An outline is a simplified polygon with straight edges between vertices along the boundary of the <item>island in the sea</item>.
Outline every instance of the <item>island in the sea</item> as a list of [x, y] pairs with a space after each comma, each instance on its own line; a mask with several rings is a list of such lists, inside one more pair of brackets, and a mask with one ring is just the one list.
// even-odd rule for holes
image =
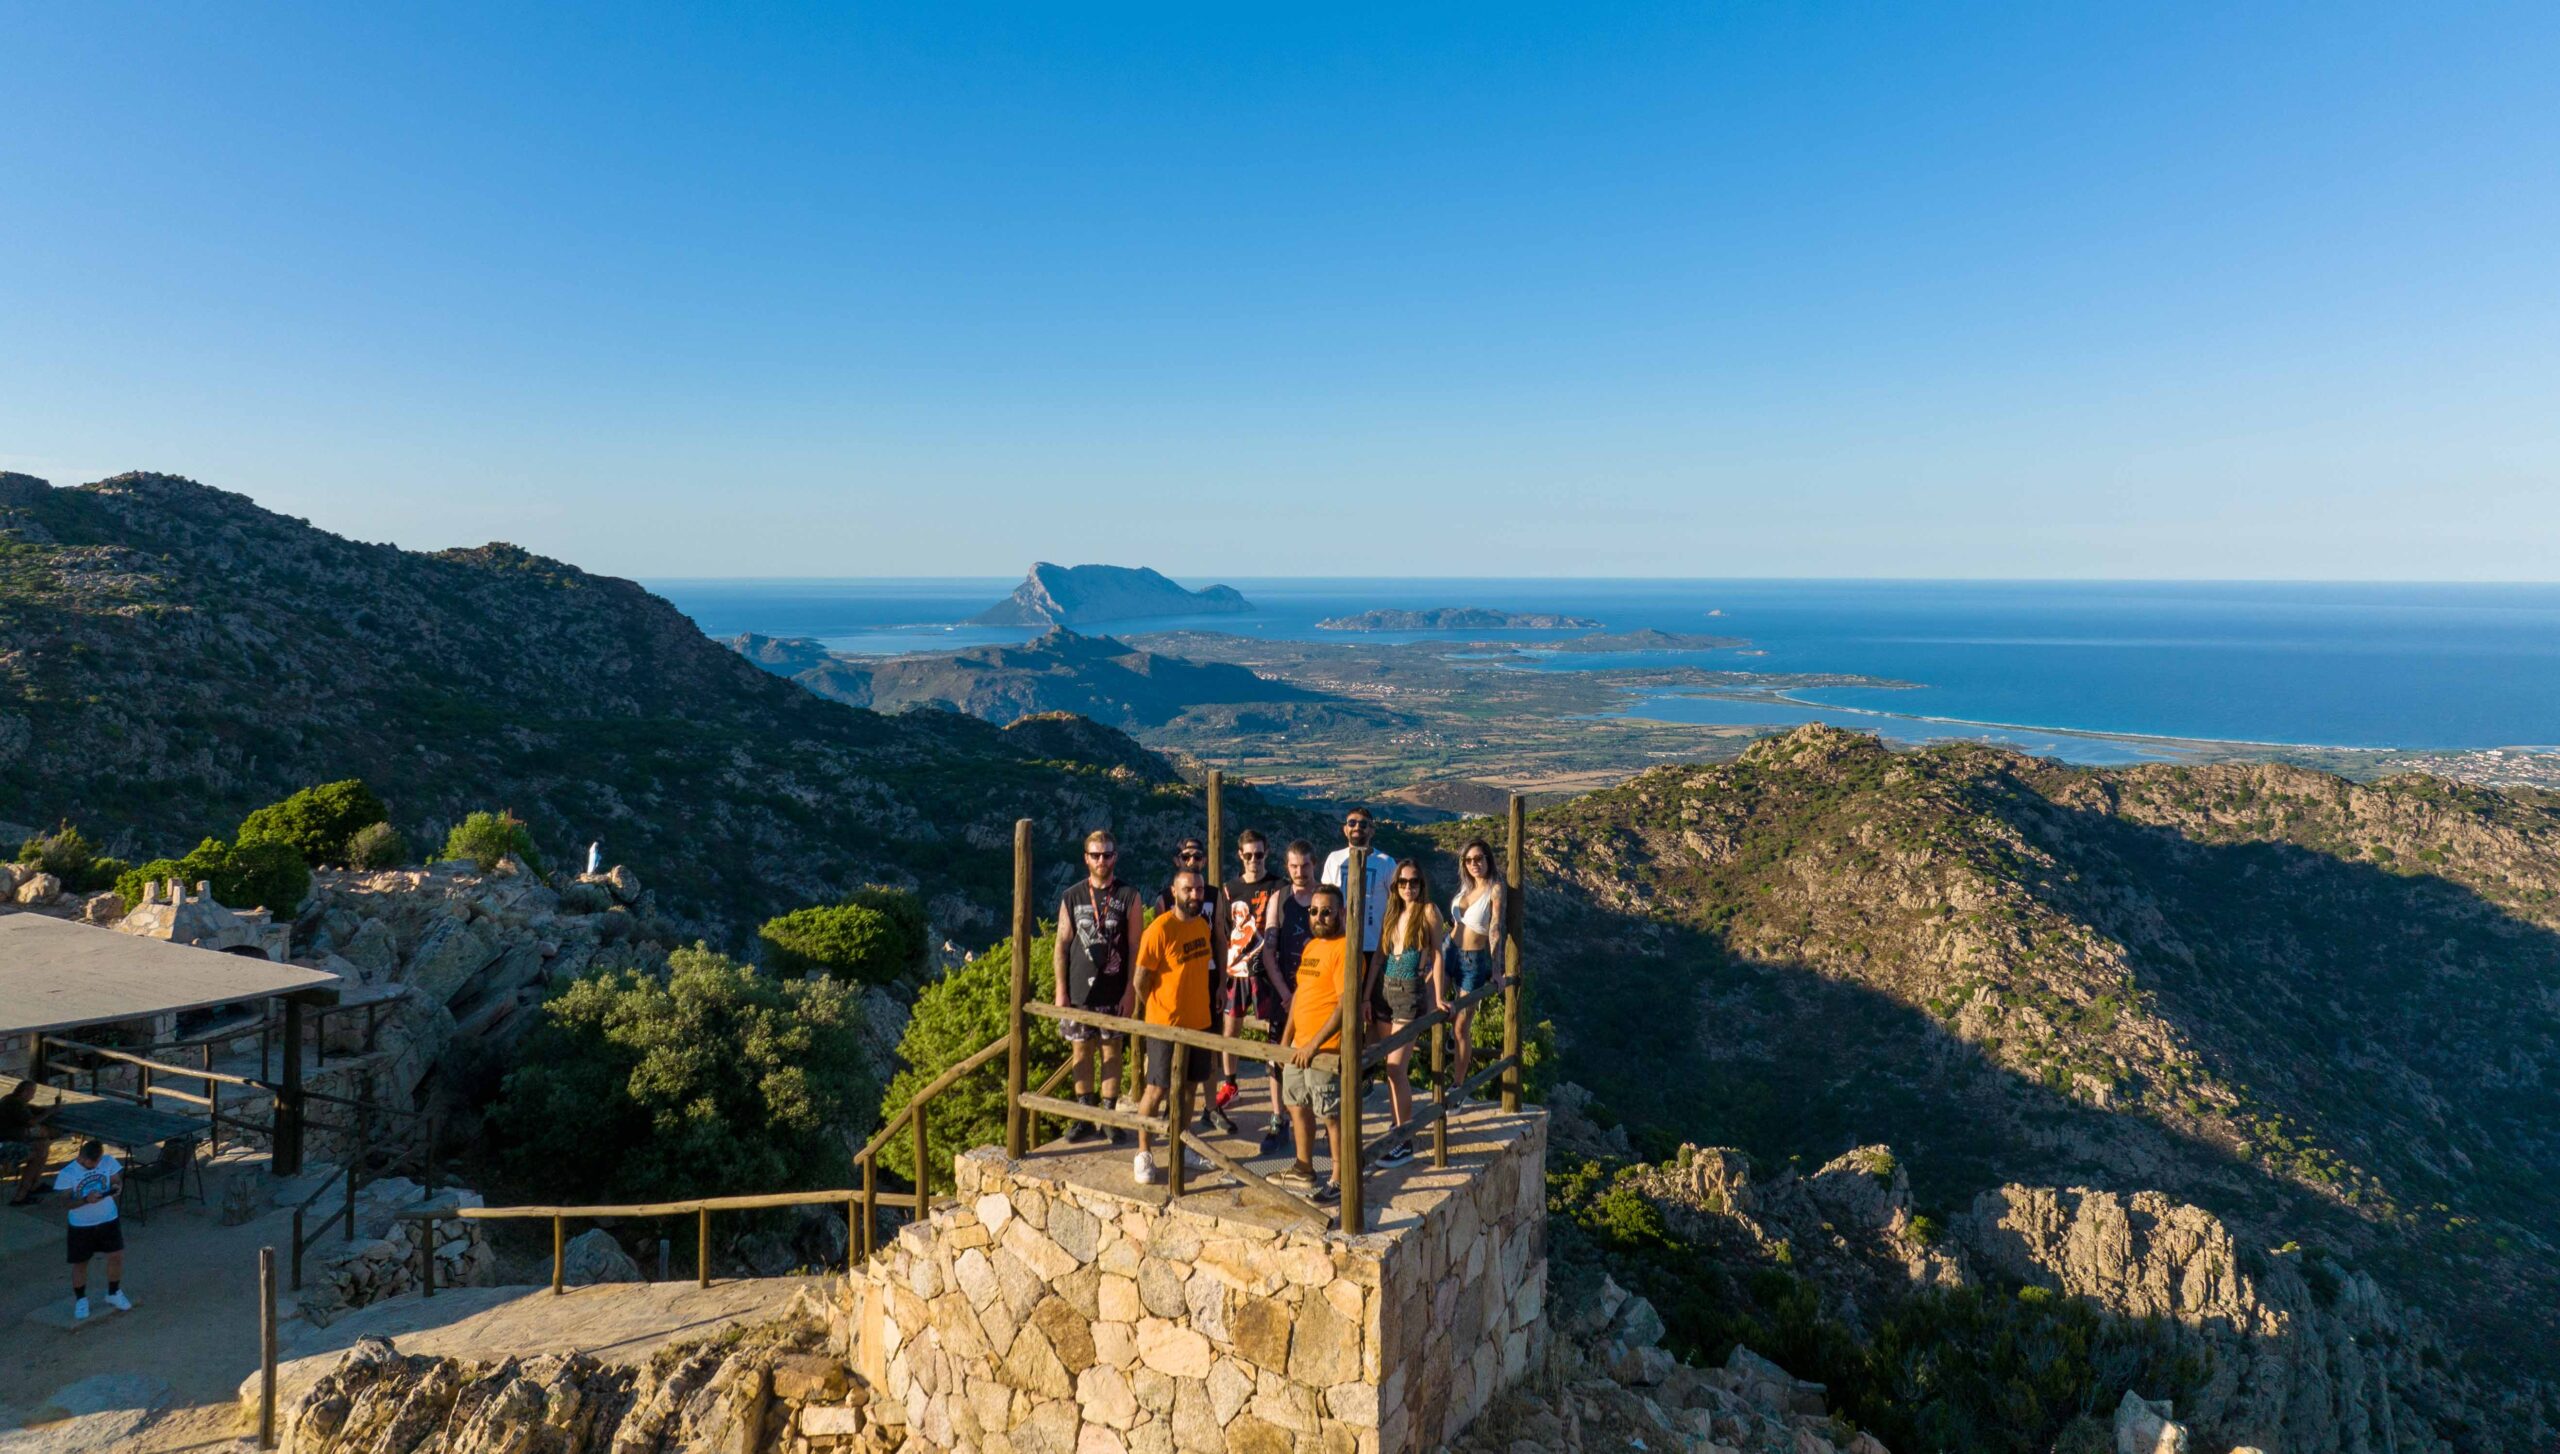
[[1090, 564], [1066, 567], [1040, 561], [1032, 566], [1023, 583], [1005, 600], [970, 619], [977, 625], [1048, 627], [1078, 625], [1095, 622], [1253, 612], [1254, 606], [1231, 586], [1217, 585], [1191, 592], [1153, 569]]
[[1631, 631], [1576, 637], [1550, 644], [1541, 649], [1561, 652], [1586, 653], [1715, 650], [1749, 645], [1745, 638], [1692, 633], [1679, 633], [1645, 628]]
[[1318, 629], [1337, 631], [1424, 631], [1489, 629], [1598, 630], [1605, 624], [1588, 618], [1546, 613], [1519, 613], [1487, 608], [1440, 608], [1416, 610], [1382, 608], [1347, 616], [1327, 618], [1316, 623]]

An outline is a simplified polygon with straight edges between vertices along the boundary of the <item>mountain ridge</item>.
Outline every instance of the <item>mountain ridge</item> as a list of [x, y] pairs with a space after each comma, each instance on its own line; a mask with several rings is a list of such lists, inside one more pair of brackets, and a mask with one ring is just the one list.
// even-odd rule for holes
[[1247, 613], [1256, 608], [1231, 586], [1213, 585], [1196, 592], [1186, 589], [1151, 568], [1092, 564], [1063, 567], [1044, 561], [1033, 564], [1023, 581], [1007, 599], [969, 619], [973, 625], [1054, 627], [1175, 616]]

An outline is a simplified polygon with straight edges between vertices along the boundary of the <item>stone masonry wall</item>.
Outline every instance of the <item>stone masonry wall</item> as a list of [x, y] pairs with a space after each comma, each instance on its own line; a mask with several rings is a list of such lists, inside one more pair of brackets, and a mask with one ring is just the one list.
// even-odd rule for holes
[[905, 1410], [909, 1432], [927, 1447], [1018, 1454], [1164, 1454], [1234, 1450], [1242, 1454], [1403, 1454], [1447, 1441], [1544, 1354], [1544, 1114], [1503, 1115], [1484, 1108], [1466, 1137], [1453, 1126], [1451, 1168], [1433, 1172], [1422, 1158], [1373, 1190], [1376, 1230], [1351, 1238], [1226, 1191], [1194, 1194], [1168, 1206], [1121, 1189], [1074, 1184], [1046, 1157], [1013, 1164], [991, 1147], [957, 1158], [957, 1201], [905, 1230], [868, 1272], [846, 1283], [858, 1366]]

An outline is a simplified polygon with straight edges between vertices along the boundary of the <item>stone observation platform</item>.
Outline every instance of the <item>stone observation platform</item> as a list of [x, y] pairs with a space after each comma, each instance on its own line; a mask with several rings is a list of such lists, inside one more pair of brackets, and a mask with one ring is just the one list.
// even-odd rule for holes
[[1447, 1442], [1544, 1354], [1546, 1115], [1481, 1105], [1450, 1116], [1448, 1166], [1424, 1158], [1368, 1175], [1371, 1230], [1345, 1234], [1310, 1216], [1304, 1205], [1204, 1172], [1183, 1197], [1130, 1183], [1128, 1152], [1046, 1149], [1013, 1161], [989, 1147], [956, 1158], [956, 1198], [909, 1227], [843, 1286], [858, 1372], [905, 1409], [910, 1437], [931, 1448], [1048, 1454], [1223, 1448], [1243, 1454], [1402, 1454]]

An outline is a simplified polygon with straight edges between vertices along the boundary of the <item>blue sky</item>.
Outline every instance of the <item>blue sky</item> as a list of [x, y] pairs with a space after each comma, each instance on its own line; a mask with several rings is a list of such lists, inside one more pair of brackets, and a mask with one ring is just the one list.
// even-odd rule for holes
[[1034, 557], [1152, 564], [1187, 579], [1286, 574], [1817, 575], [2554, 579], [2560, 559], [2560, 7], [2300, 5], [1171, 7], [200, 5], [0, 7], [9, 115], [0, 140], [0, 464], [71, 483], [134, 467], [185, 473], [347, 534], [423, 548], [500, 539], [635, 576], [1011, 574]]

